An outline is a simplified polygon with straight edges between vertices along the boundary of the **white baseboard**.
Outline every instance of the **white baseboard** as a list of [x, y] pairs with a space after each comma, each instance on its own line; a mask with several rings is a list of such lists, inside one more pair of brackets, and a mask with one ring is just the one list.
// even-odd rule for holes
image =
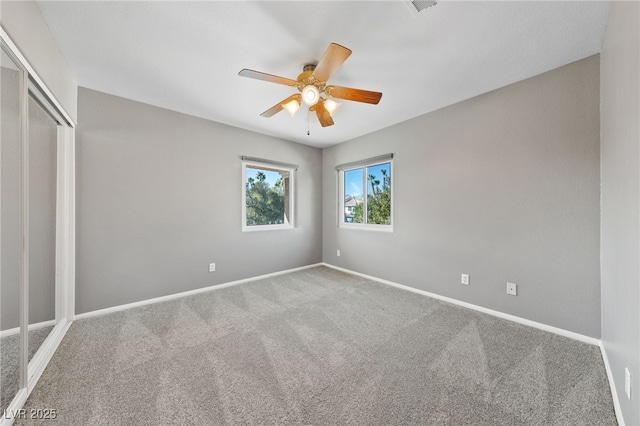
[[[57, 320], [53, 320], [45, 321], [39, 323], [31, 324], [28, 327], [29, 331], [31, 331], [43, 328], [50, 326], [55, 326]], [[0, 338], [2, 338], [17, 334], [20, 332], [20, 327], [16, 327], [9, 329], [0, 331]]]
[[408, 291], [474, 310], [500, 318], [536, 328], [586, 343], [600, 346], [600, 340], [595, 338], [552, 326], [498, 311], [455, 299], [422, 290], [401, 284], [371, 276], [323, 262], [324, 266], [344, 272], [388, 285]]
[[197, 289], [173, 294], [117, 306], [92, 311], [75, 315], [74, 320], [79, 320], [97, 316], [100, 316], [120, 311], [142, 306], [163, 302], [197, 294], [203, 293], [233, 286], [285, 274], [315, 267], [321, 266], [322, 262], [304, 266], [276, 272], [220, 284]]
[[605, 366], [607, 376], [613, 400], [615, 413], [617, 420], [619, 426], [625, 426], [625, 424], [615, 383], [614, 379], [604, 344], [600, 341], [600, 348], [602, 356]]

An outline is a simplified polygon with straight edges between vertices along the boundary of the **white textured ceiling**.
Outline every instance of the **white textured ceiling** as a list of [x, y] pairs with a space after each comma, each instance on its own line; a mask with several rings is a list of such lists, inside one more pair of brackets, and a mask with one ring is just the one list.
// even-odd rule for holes
[[[415, 16], [403, 1], [294, 1], [128, 2], [100, 1], [83, 2], [39, 1], [39, 6], [62, 53], [81, 86], [316, 147], [324, 147], [339, 143], [558, 67], [600, 52], [610, 2], [589, 1], [465, 2], [442, 0], [435, 6]], [[379, 106], [345, 101], [334, 115], [335, 126], [321, 128], [314, 115], [309, 122], [311, 135], [307, 137], [307, 113], [301, 108], [293, 119], [285, 110], [269, 119], [258, 114], [295, 92], [294, 88], [237, 76], [242, 67], [295, 79], [305, 64], [318, 61], [331, 41], [350, 48], [354, 53], [330, 79], [330, 84], [384, 92]]]

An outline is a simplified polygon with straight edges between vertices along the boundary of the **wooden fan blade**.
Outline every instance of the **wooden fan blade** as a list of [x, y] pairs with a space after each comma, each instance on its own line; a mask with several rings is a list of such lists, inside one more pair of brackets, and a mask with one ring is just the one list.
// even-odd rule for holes
[[271, 117], [277, 113], [284, 109], [284, 105], [285, 105], [291, 101], [296, 100], [300, 103], [301, 95], [299, 94], [294, 94], [275, 105], [269, 109], [260, 114], [261, 116], [266, 117]]
[[273, 75], [252, 70], [248, 69], [243, 69], [237, 75], [241, 76], [261, 80], [270, 82], [280, 84], [291, 86], [295, 86], [299, 83], [295, 80], [290, 79]]
[[320, 99], [313, 107], [320, 122], [322, 127], [326, 127], [330, 126], [334, 124], [331, 115], [327, 110], [324, 105], [324, 100]]
[[374, 104], [378, 104], [382, 96], [382, 93], [369, 91], [358, 89], [335, 86], [327, 86], [325, 89], [325, 93], [329, 96], [336, 98], [359, 102]]
[[350, 56], [352, 52], [351, 50], [335, 43], [331, 43], [320, 61], [317, 65], [312, 75], [315, 79], [322, 81], [327, 81], [331, 76], [346, 60]]

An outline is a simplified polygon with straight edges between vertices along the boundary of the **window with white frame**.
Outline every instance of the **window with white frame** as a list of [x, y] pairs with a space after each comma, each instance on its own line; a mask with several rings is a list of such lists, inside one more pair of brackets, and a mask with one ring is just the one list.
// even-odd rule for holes
[[294, 181], [296, 165], [275, 162], [267, 160], [243, 157], [242, 169], [243, 173], [242, 200], [242, 231], [285, 229], [294, 227]]
[[342, 165], [335, 167], [339, 174], [340, 199], [339, 226], [367, 229], [392, 230], [392, 154], [382, 156]]

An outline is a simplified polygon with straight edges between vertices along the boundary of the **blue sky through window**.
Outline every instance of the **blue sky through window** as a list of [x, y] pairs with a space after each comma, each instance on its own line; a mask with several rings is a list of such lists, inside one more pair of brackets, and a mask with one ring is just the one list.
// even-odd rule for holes
[[[367, 175], [374, 175], [374, 181], [380, 182], [378, 185], [381, 189], [384, 183], [384, 179], [382, 171], [385, 171], [387, 177], [390, 177], [390, 163], [381, 164], [367, 167]], [[368, 194], [372, 195], [372, 191], [371, 184], [367, 177]]]
[[[358, 169], [348, 170], [344, 172], [344, 192], [345, 196], [349, 195], [358, 198], [362, 198], [364, 192], [363, 189], [363, 174], [365, 170], [363, 167]], [[379, 185], [381, 188], [384, 182], [382, 170], [386, 171], [387, 177], [390, 177], [390, 163], [384, 163], [378, 165], [366, 167], [367, 175], [371, 175], [375, 176], [374, 180], [380, 181]], [[370, 183], [367, 178], [367, 191], [371, 193]]]
[[345, 196], [350, 195], [356, 198], [362, 198], [363, 192], [363, 176], [364, 168], [359, 168], [361, 169], [348, 170], [344, 172], [344, 185], [345, 183], [344, 192]]
[[264, 173], [266, 177], [265, 181], [272, 187], [274, 186], [278, 179], [280, 179], [280, 174], [277, 172], [261, 169], [256, 169], [248, 167], [246, 169], [246, 179], [252, 178], [257, 181], [257, 173], [260, 172]]

